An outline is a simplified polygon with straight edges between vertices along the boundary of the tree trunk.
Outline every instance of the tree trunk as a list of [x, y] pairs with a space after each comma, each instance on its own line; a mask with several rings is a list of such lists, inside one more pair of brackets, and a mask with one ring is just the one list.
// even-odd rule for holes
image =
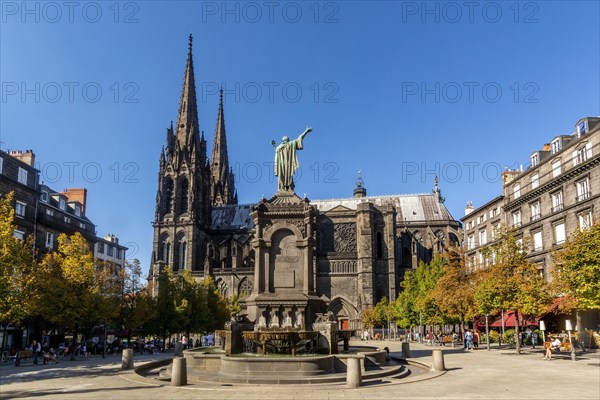
[[70, 357], [70, 361], [75, 361], [75, 351], [77, 347], [77, 343], [78, 327], [76, 324], [73, 332], [73, 336], [72, 345], [70, 349], [71, 352]]
[[521, 354], [521, 349], [520, 330], [519, 311], [515, 309], [515, 334], [516, 350], [517, 354]]

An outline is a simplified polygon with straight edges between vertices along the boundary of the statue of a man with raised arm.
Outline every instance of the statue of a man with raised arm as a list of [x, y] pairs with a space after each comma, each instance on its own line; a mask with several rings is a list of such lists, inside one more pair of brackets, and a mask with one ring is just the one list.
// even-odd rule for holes
[[290, 141], [288, 136], [284, 136], [280, 145], [278, 147], [273, 139], [271, 143], [275, 148], [275, 154], [274, 175], [278, 177], [278, 192], [293, 192], [294, 188], [293, 175], [299, 167], [296, 154], [296, 150], [300, 150], [303, 149], [303, 139], [313, 129], [308, 126], [303, 133], [301, 133], [297, 139]]

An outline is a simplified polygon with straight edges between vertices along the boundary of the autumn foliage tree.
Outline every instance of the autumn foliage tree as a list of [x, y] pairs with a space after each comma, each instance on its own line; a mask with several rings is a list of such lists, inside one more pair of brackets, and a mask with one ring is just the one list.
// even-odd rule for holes
[[[490, 260], [489, 265], [480, 271], [479, 282], [475, 296], [480, 301], [486, 301], [489, 306], [514, 311], [516, 317], [515, 334], [518, 339], [520, 328], [520, 320], [523, 315], [530, 316], [539, 316], [545, 312], [550, 299], [544, 279], [539, 273], [537, 267], [529, 262], [524, 254], [528, 244], [518, 239], [513, 231], [501, 230], [497, 234], [494, 242], [484, 249], [484, 257]], [[516, 340], [517, 353], [520, 353], [520, 341]]]
[[448, 319], [453, 319], [459, 321], [462, 328], [467, 320], [471, 320], [475, 313], [475, 303], [474, 299], [475, 287], [473, 275], [466, 265], [464, 254], [461, 249], [452, 247], [446, 250], [444, 257], [447, 261], [443, 267], [443, 273], [439, 278], [433, 293], [435, 301], [443, 315]]
[[567, 241], [561, 249], [552, 255], [555, 266], [552, 275], [552, 285], [555, 293], [564, 297], [560, 307], [567, 311], [574, 309], [600, 309], [600, 221], [589, 228], [576, 232]]
[[[0, 324], [6, 328], [9, 324], [20, 325], [32, 317], [31, 305], [35, 299], [31, 292], [31, 282], [34, 277], [35, 261], [32, 238], [27, 236], [23, 241], [14, 236], [16, 227], [13, 223], [14, 218], [13, 193], [0, 196]], [[4, 341], [6, 337], [6, 331], [3, 337]], [[4, 342], [1, 347], [4, 348]]]

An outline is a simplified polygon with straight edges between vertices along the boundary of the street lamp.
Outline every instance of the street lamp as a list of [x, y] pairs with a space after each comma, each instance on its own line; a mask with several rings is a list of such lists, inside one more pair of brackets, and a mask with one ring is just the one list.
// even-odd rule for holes
[[573, 328], [570, 318], [565, 321], [565, 328], [568, 332], [570, 345], [571, 349], [570, 355], [572, 361], [576, 361], [575, 347], [573, 341], [572, 337], [571, 332]]
[[487, 351], [490, 351], [490, 346], [489, 327], [489, 319], [488, 321], [489, 314], [486, 313], [485, 315], [486, 331], [486, 335]]

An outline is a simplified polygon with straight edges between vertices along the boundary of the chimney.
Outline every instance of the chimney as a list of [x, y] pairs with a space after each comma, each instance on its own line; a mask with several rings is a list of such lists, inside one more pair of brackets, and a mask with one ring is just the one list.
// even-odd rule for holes
[[69, 201], [78, 201], [82, 206], [82, 215], [85, 215], [86, 205], [87, 193], [87, 189], [83, 188], [69, 188], [64, 191], [65, 192], [59, 193], [67, 197]]
[[502, 173], [502, 176], [503, 186], [505, 186], [514, 180], [516, 176], [517, 176], [522, 172], [518, 170], [507, 170]]
[[551, 147], [550, 143], [546, 143], [545, 145], [544, 143], [543, 150], [543, 151], [547, 151], [545, 152], [551, 151]]
[[465, 209], [465, 216], [468, 215], [474, 211], [474, 207], [471, 201], [469, 201], [466, 206]]
[[23, 153], [24, 152], [20, 150], [16, 151], [10, 151], [10, 155], [19, 160], [33, 167], [35, 162], [35, 156], [32, 150], [30, 149], [31, 150], [27, 150]]

